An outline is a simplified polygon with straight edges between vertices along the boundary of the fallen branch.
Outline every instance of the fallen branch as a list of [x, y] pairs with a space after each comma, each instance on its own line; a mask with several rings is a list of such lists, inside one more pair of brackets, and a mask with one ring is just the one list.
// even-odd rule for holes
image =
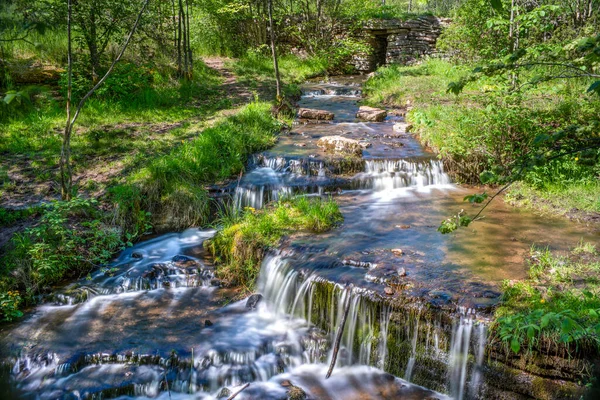
[[349, 312], [351, 301], [350, 292], [350, 288], [348, 288], [348, 297], [347, 297], [343, 316], [337, 331], [333, 349], [332, 359], [326, 376], [326, 380], [330, 377], [335, 366], [340, 343], [342, 338], [347, 316]]
[[229, 397], [228, 396], [227, 400], [232, 400], [239, 394], [244, 390], [251, 384], [249, 383], [247, 383], [241, 387], [238, 391], [234, 393]]

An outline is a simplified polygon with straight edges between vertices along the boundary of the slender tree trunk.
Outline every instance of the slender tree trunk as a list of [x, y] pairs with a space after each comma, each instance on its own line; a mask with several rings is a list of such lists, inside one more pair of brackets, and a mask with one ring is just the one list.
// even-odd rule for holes
[[187, 44], [188, 58], [189, 64], [188, 79], [192, 80], [193, 78], [193, 55], [191, 45], [190, 36], [191, 38], [190, 29], [190, 17], [189, 0], [186, 0], [186, 10], [187, 32]]
[[72, 174], [70, 162], [70, 148], [71, 126], [71, 108], [72, 86], [72, 43], [71, 38], [72, 8], [72, 4], [71, 0], [68, 0], [67, 26], [68, 46], [67, 58], [68, 56], [67, 75], [67, 92], [66, 109], [67, 117], [63, 137], [60, 160], [61, 188], [61, 198], [64, 200], [70, 200], [71, 194], [72, 178]]
[[181, 43], [182, 37], [182, 13], [181, 0], [179, 0], [178, 11], [178, 21], [177, 48], [177, 55], [178, 75], [182, 77], [182, 41]]
[[71, 118], [71, 98], [72, 76], [72, 56], [71, 25], [72, 15], [71, 0], [68, 0], [68, 15], [67, 19], [68, 47], [68, 83], [67, 106], [67, 118], [61, 150], [60, 168], [61, 176], [61, 195], [64, 200], [70, 200], [72, 193], [72, 172], [70, 162], [71, 149], [70, 148], [70, 141], [75, 123], [81, 111], [87, 100], [104, 82], [112, 72], [116, 64], [120, 61], [134, 34], [138, 26], [142, 16], [148, 5], [149, 0], [145, 0], [141, 9], [138, 14], [134, 24], [118, 54], [103, 77], [87, 92], [79, 102], [77, 107], [73, 116]]
[[274, 27], [273, 18], [273, 8], [272, 4], [273, 0], [268, 0], [269, 28], [270, 26], [270, 37], [273, 61], [275, 73], [276, 83], [276, 90], [277, 100], [281, 102], [281, 86], [276, 47]]

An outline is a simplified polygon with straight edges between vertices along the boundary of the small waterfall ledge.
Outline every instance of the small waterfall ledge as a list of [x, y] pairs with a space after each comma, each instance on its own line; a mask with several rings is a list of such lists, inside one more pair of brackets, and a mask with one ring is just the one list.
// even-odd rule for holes
[[578, 382], [582, 372], [594, 367], [590, 363], [575, 355], [548, 353], [523, 356], [514, 355], [501, 343], [488, 337], [489, 315], [464, 307], [439, 307], [423, 298], [416, 297], [411, 291], [397, 292], [392, 296], [370, 289], [347, 285], [321, 276], [316, 272], [296, 268], [287, 250], [282, 253], [273, 253], [266, 257], [263, 264], [259, 287], [264, 296], [278, 308], [279, 312], [305, 319], [324, 331], [332, 342], [346, 300], [351, 302], [337, 366], [357, 364], [371, 365], [408, 381], [451, 396], [455, 399], [528, 399], [580, 398], [585, 390]]

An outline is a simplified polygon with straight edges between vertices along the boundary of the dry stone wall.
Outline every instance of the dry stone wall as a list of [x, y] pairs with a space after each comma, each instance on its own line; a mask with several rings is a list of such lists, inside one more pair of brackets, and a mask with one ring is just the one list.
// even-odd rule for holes
[[357, 70], [365, 72], [373, 71], [381, 65], [397, 63], [402, 64], [409, 64], [420, 57], [435, 53], [437, 40], [445, 26], [449, 23], [449, 19], [444, 19], [429, 15], [424, 15], [411, 20], [385, 19], [372, 20], [365, 24], [362, 34], [371, 48], [370, 55], [359, 55], [354, 58], [354, 64]]

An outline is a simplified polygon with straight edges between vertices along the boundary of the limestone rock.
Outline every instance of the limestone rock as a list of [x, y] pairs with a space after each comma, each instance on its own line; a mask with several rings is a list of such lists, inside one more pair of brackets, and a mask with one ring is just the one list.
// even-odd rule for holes
[[396, 248], [398, 249], [392, 249], [391, 251], [394, 255], [399, 256], [403, 255], [404, 253], [402, 249]]
[[263, 295], [261, 294], [252, 294], [248, 299], [246, 303], [246, 308], [249, 309], [255, 309], [263, 298]]
[[326, 120], [333, 120], [334, 116], [334, 113], [328, 111], [322, 110], [304, 108], [300, 108], [298, 112], [298, 117], [303, 119]]
[[365, 106], [361, 106], [356, 116], [358, 118], [365, 121], [374, 122], [380, 122], [384, 120], [388, 113], [384, 110], [376, 108]]
[[407, 123], [403, 122], [397, 122], [399, 123], [395, 123], [392, 128], [393, 128], [394, 131], [400, 133], [405, 133], [409, 130], [407, 128], [409, 125]]
[[316, 146], [323, 148], [327, 151], [333, 152], [337, 152], [350, 155], [361, 156], [362, 154], [362, 148], [366, 146], [357, 140], [352, 139], [336, 135], [337, 136], [326, 136], [319, 139]]

